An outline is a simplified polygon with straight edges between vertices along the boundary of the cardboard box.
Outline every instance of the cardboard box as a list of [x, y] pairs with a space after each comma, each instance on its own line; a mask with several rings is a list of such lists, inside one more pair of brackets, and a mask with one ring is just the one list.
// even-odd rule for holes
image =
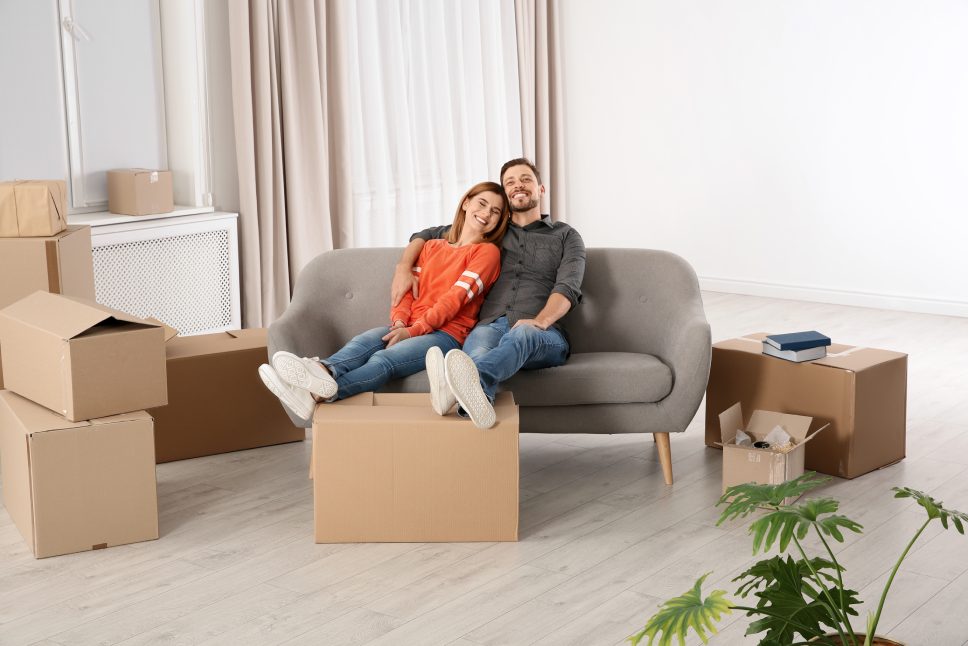
[[[0, 238], [0, 309], [38, 290], [95, 300], [95, 293], [90, 226], [71, 226], [62, 232], [50, 237], [28, 238]], [[2, 370], [0, 370], [0, 388], [3, 387]]]
[[82, 421], [167, 404], [165, 348], [163, 326], [88, 301], [42, 292], [36, 292], [0, 311], [0, 340], [5, 384], [7, 388], [74, 421]]
[[829, 421], [832, 426], [806, 447], [805, 469], [851, 479], [905, 458], [907, 373], [907, 354], [871, 348], [832, 344], [825, 358], [796, 364], [762, 354], [761, 341], [767, 334], [761, 333], [713, 344], [711, 372], [706, 394], [706, 444], [713, 447], [720, 439], [718, 412], [739, 401], [745, 409], [772, 410], [813, 417], [813, 431]]
[[0, 457], [2, 468], [4, 506], [37, 558], [97, 549], [158, 538], [158, 521], [152, 419], [143, 411], [80, 422], [72, 422], [9, 391], [0, 391]]
[[67, 227], [66, 182], [62, 180], [27, 180], [23, 181], [0, 182], [0, 237], [44, 237], [56, 235]]
[[313, 419], [313, 453], [315, 537], [317, 543], [350, 542], [410, 542], [517, 541], [518, 528], [519, 459], [518, 454], [518, 412], [510, 393], [500, 393], [496, 402], [497, 424], [486, 431], [455, 415], [437, 416], [430, 407], [428, 394], [364, 393], [339, 402], [318, 405]]
[[0, 238], [0, 309], [38, 290], [94, 300], [95, 290], [90, 226], [71, 226], [62, 232], [50, 237], [22, 238]]
[[137, 215], [145, 215], [171, 212], [173, 208], [173, 198], [172, 177], [169, 171], [134, 168], [111, 170], [107, 172], [109, 211], [116, 214]]
[[266, 328], [259, 328], [196, 336], [172, 338], [166, 345], [167, 359], [168, 405], [148, 410], [155, 420], [155, 453], [158, 463], [304, 440], [306, 430], [294, 426], [277, 399], [264, 385], [258, 375], [258, 365], [268, 362]]
[[[813, 419], [809, 417], [755, 409], [748, 421], [743, 417], [742, 404], [738, 402], [719, 415], [723, 458], [723, 492], [733, 485], [749, 483], [776, 485], [794, 479], [804, 473], [805, 444], [816, 436], [825, 426], [807, 435]], [[753, 442], [763, 440], [778, 425], [791, 436], [795, 448], [785, 452], [771, 448], [758, 448], [735, 445], [735, 441], [738, 431], [742, 430], [752, 437]], [[796, 498], [787, 498], [786, 503], [791, 504]]]

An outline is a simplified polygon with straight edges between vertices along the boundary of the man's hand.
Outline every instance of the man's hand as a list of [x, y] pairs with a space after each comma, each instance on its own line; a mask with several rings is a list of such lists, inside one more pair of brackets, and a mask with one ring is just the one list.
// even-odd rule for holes
[[395, 269], [391, 287], [391, 307], [396, 307], [408, 291], [411, 291], [415, 301], [418, 296], [418, 281], [412, 270], [417, 261], [425, 243], [422, 238], [415, 238], [406, 247]]
[[399, 266], [395, 269], [391, 287], [391, 307], [397, 306], [408, 291], [412, 292], [413, 298], [417, 299], [419, 295], [418, 288], [418, 280], [410, 268]]
[[544, 323], [536, 319], [519, 319], [512, 327], [512, 329], [516, 328], [523, 325], [527, 325], [535, 327], [541, 330], [547, 330], [550, 324]]
[[399, 342], [410, 338], [410, 333], [406, 327], [395, 327], [390, 330], [390, 332], [381, 338], [386, 343], [388, 348]]

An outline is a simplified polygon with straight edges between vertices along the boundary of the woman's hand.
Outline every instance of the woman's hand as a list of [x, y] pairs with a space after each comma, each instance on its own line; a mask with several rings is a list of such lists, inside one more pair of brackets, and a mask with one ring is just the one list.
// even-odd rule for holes
[[406, 327], [394, 327], [381, 339], [386, 343], [388, 348], [399, 342], [410, 338], [410, 333]]

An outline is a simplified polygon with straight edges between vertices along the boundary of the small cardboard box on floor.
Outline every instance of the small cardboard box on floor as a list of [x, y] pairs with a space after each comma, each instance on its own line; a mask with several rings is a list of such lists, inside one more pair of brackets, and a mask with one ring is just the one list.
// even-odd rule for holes
[[832, 344], [825, 358], [801, 363], [795, 363], [762, 354], [762, 340], [767, 334], [760, 333], [713, 344], [711, 370], [706, 395], [706, 445], [715, 446], [721, 438], [718, 414], [739, 401], [746, 410], [771, 410], [813, 417], [813, 431], [830, 421], [831, 427], [806, 446], [805, 469], [851, 479], [905, 458], [907, 373], [907, 354], [871, 348]]
[[[734, 485], [749, 483], [776, 485], [794, 479], [804, 473], [805, 444], [816, 436], [826, 425], [808, 435], [809, 429], [813, 420], [809, 417], [762, 410], [755, 410], [745, 424], [741, 403], [738, 402], [719, 415], [723, 453], [723, 491]], [[755, 442], [764, 440], [771, 431], [779, 426], [791, 437], [793, 446], [788, 450], [737, 445], [734, 440], [741, 429]], [[791, 503], [795, 499], [787, 498], [787, 504]]]
[[[0, 309], [5, 307], [38, 290], [94, 300], [95, 292], [90, 226], [71, 226], [61, 233], [48, 237], [0, 238]], [[0, 371], [0, 387], [3, 386], [2, 371]]]
[[93, 302], [42, 292], [36, 292], [0, 311], [0, 344], [4, 348], [2, 356], [4, 379], [7, 388], [74, 421], [82, 421], [162, 405], [167, 402], [164, 337], [163, 326], [104, 307]]
[[167, 361], [168, 405], [147, 410], [154, 417], [156, 457], [158, 463], [305, 440], [305, 429], [294, 426], [277, 399], [264, 385], [258, 375], [258, 366], [267, 362], [267, 333], [265, 328], [259, 328], [169, 339], [166, 345]]
[[364, 393], [339, 402], [317, 405], [313, 421], [313, 460], [315, 535], [316, 543], [367, 542], [415, 542], [516, 541], [518, 536], [519, 459], [518, 454], [518, 412], [511, 393], [499, 393], [495, 405], [497, 424], [484, 431], [454, 414], [442, 417], [431, 411], [428, 394]]
[[3, 503], [7, 511], [37, 558], [90, 550], [159, 538], [152, 420], [143, 410], [84, 422], [72, 422], [10, 391], [0, 391], [0, 459], [2, 463]]

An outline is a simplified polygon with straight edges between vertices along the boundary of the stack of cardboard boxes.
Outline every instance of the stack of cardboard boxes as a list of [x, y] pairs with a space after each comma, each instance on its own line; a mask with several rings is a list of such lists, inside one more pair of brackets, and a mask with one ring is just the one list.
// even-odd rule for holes
[[157, 506], [152, 418], [141, 409], [167, 402], [163, 326], [113, 311], [88, 301], [37, 291], [0, 311], [0, 340], [5, 348], [3, 360], [7, 390], [0, 392], [0, 456], [2, 463], [4, 504], [37, 558], [158, 538]]
[[5, 507], [37, 558], [158, 538], [155, 463], [301, 440], [305, 431], [294, 428], [276, 399], [263, 387], [257, 375], [258, 365], [266, 361], [266, 336], [264, 328], [183, 338], [162, 324], [96, 305], [90, 227], [66, 227], [65, 182], [0, 182], [0, 364], [3, 368], [0, 396], [0, 453]]
[[[756, 476], [751, 460], [724, 463], [724, 486], [747, 481], [775, 484], [794, 477], [805, 469], [849, 479], [898, 462], [906, 456], [907, 354], [888, 350], [832, 344], [824, 358], [796, 364], [763, 354], [761, 350], [765, 332], [714, 343], [712, 350], [712, 366], [706, 394], [706, 445], [722, 446], [742, 428], [742, 410], [774, 411], [787, 417], [804, 416], [806, 428], [793, 423], [784, 425], [800, 444], [824, 427], [830, 426], [795, 454], [783, 456], [787, 464], [791, 458], [798, 461], [798, 467], [781, 475]], [[743, 454], [766, 460], [766, 452], [734, 446], [725, 457]]]

